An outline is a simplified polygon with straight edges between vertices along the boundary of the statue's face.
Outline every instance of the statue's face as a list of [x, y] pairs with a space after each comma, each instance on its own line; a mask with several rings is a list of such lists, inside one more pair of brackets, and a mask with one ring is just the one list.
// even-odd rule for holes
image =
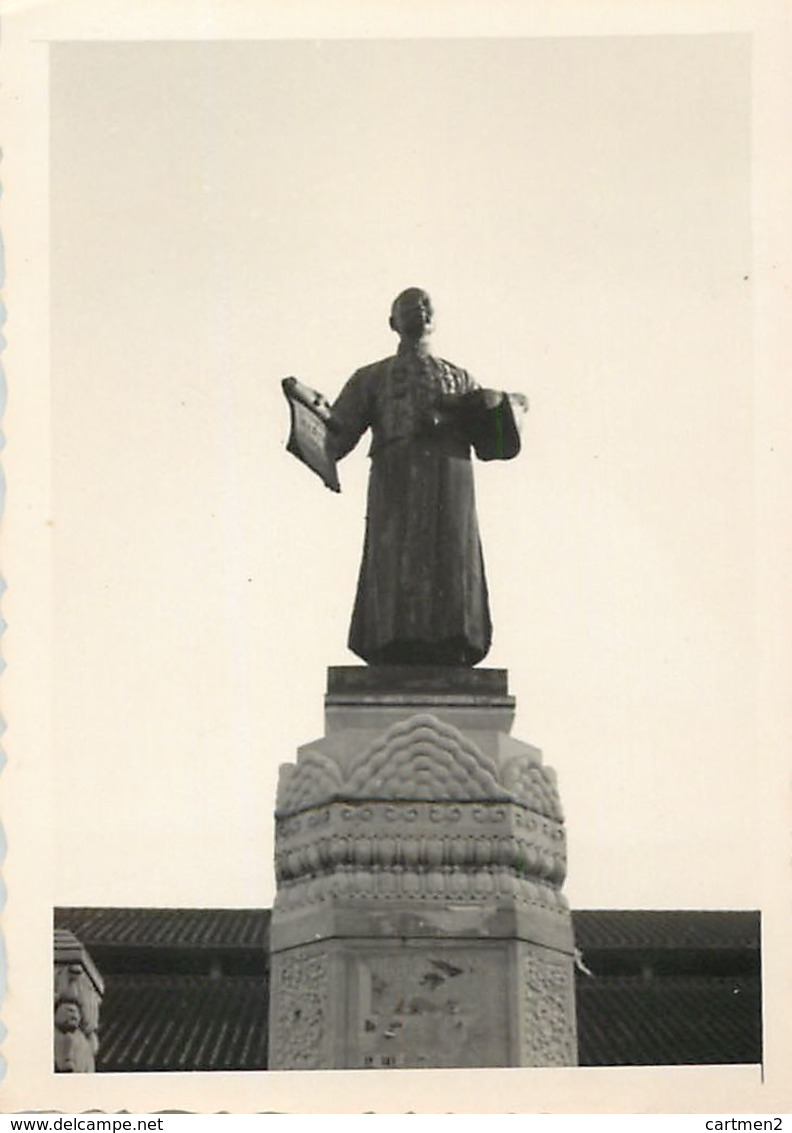
[[432, 330], [434, 313], [430, 297], [425, 291], [417, 288], [411, 288], [401, 293], [395, 301], [392, 313], [391, 324], [400, 336], [414, 339], [422, 337]]
[[81, 1013], [77, 1004], [70, 1002], [60, 1002], [56, 1008], [54, 1015], [54, 1020], [56, 1025], [59, 1030], [65, 1033], [76, 1031], [79, 1028], [81, 1020]]

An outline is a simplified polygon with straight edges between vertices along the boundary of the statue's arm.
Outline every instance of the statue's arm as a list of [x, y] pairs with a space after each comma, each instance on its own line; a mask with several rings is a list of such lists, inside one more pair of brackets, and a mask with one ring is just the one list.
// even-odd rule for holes
[[354, 448], [361, 436], [371, 424], [371, 400], [370, 383], [365, 369], [356, 372], [348, 381], [335, 401], [330, 408], [330, 419], [332, 423], [332, 433], [329, 438], [334, 458], [341, 459]]
[[528, 399], [523, 395], [480, 387], [466, 371], [457, 371], [460, 377], [459, 388], [444, 399], [446, 409], [459, 413], [470, 442], [479, 459], [486, 460], [509, 460], [520, 452], [520, 430], [523, 417], [528, 407]]
[[482, 387], [467, 371], [456, 368], [459, 388], [454, 392], [443, 395], [440, 400], [441, 407], [448, 409], [456, 409], [475, 418], [477, 414], [494, 410], [506, 399], [519, 411], [525, 412], [528, 408], [528, 399], [521, 393], [514, 394]]
[[491, 411], [507, 400], [511, 403], [512, 407], [524, 412], [528, 410], [528, 398], [521, 393], [509, 393], [498, 390], [475, 388], [467, 397], [468, 405], [475, 411]]

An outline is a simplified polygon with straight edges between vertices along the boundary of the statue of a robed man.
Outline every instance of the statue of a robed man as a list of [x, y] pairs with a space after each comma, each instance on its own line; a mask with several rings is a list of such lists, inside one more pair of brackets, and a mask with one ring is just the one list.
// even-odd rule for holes
[[525, 397], [480, 388], [467, 371], [430, 353], [428, 343], [433, 326], [433, 307], [427, 293], [412, 287], [395, 298], [389, 324], [400, 337], [396, 355], [356, 370], [333, 405], [292, 378], [283, 383], [292, 408], [292, 434], [288, 447], [319, 473], [329, 487], [338, 490], [335, 462], [351, 451], [367, 428], [371, 430], [370, 471], [364, 548], [348, 642], [350, 649], [371, 665], [396, 664], [474, 666], [490, 649], [492, 631], [485, 573], [476, 514], [471, 448], [480, 459], [509, 459], [519, 452], [519, 423], [527, 404]]

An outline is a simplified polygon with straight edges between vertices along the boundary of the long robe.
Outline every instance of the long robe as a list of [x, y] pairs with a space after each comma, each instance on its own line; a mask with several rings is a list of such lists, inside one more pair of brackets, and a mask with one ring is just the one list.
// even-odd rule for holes
[[348, 643], [351, 650], [370, 664], [412, 664], [473, 666], [487, 654], [491, 641], [489, 602], [475, 506], [469, 415], [448, 405], [479, 388], [467, 372], [423, 351], [401, 347], [397, 355], [358, 370], [347, 383], [331, 410], [337, 429], [336, 454], [339, 458], [351, 450], [368, 427], [372, 433], [365, 541]]

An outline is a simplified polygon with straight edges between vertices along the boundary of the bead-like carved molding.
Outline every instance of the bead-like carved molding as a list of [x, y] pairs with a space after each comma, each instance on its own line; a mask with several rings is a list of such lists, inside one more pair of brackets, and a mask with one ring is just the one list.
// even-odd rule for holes
[[520, 907], [534, 907], [553, 913], [568, 914], [568, 903], [562, 892], [556, 888], [518, 875], [507, 869], [482, 869], [474, 870], [436, 869], [423, 872], [344, 869], [333, 874], [301, 879], [280, 884], [274, 902], [274, 912], [279, 913], [332, 901], [416, 902], [429, 905], [456, 902], [485, 905], [504, 900], [515, 903]]
[[560, 890], [567, 868], [564, 826], [517, 803], [437, 802], [336, 802], [276, 819], [275, 869], [279, 886], [345, 871], [368, 871], [382, 875], [381, 888], [390, 885], [384, 875], [425, 874], [432, 871], [467, 872], [498, 871]]

